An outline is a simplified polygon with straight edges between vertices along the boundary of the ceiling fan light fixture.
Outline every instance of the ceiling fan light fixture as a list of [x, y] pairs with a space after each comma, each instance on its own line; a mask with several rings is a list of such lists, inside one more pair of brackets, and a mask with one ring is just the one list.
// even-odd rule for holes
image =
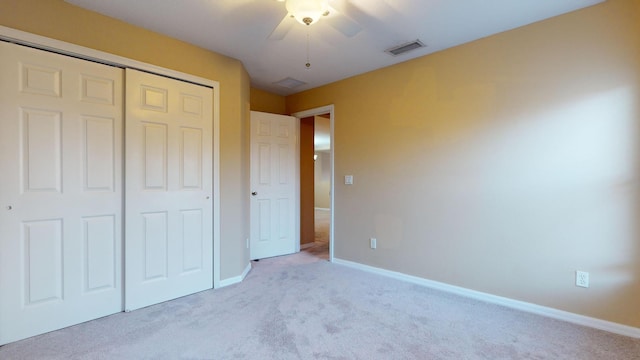
[[328, 2], [327, 0], [286, 0], [285, 6], [288, 12], [301, 24], [310, 25], [317, 22], [321, 17], [328, 13], [329, 9]]

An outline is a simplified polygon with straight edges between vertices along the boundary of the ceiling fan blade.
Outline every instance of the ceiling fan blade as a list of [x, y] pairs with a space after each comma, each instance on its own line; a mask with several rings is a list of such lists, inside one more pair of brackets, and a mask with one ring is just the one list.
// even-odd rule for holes
[[283, 18], [283, 19], [267, 38], [274, 41], [282, 40], [287, 34], [296, 22], [296, 20], [288, 14]]
[[335, 16], [331, 16], [328, 18], [326, 20], [328, 24], [349, 38], [354, 36], [364, 29], [363, 27], [343, 14], [336, 14]]

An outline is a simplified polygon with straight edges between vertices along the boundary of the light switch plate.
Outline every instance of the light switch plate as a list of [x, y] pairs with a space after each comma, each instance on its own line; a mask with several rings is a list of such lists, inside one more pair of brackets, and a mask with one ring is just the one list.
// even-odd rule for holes
[[345, 185], [353, 185], [353, 175], [345, 175], [344, 180]]

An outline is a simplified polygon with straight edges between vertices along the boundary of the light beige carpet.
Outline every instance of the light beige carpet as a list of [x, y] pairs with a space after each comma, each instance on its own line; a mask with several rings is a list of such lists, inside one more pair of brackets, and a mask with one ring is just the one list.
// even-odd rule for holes
[[620, 336], [468, 299], [330, 263], [308, 252], [253, 262], [254, 267], [243, 283], [217, 290], [207, 291], [129, 313], [122, 313], [0, 347], [0, 359], [581, 359], [640, 359], [640, 340]]

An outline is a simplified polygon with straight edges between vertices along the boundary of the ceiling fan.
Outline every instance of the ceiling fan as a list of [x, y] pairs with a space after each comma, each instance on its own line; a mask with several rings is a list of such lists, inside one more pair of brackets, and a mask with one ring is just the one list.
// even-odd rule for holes
[[359, 24], [347, 15], [351, 10], [356, 11], [355, 5], [349, 3], [345, 0], [276, 0], [279, 2], [284, 2], [287, 14], [269, 36], [268, 39], [273, 40], [282, 40], [286, 35], [297, 22], [306, 26], [312, 25], [321, 20], [324, 21], [347, 37], [352, 37], [359, 33], [364, 28]]

